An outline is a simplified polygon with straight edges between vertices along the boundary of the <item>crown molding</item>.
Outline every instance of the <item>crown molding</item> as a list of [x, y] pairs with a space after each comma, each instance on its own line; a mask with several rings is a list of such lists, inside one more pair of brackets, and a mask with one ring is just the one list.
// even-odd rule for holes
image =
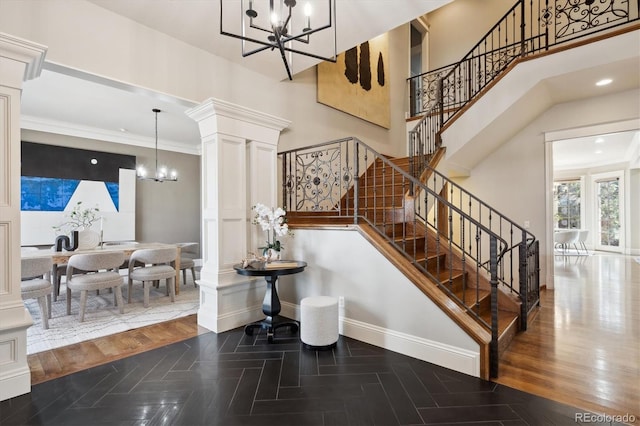
[[186, 113], [189, 117], [198, 122], [207, 117], [214, 115], [218, 115], [268, 128], [280, 132], [291, 124], [291, 121], [225, 101], [213, 98], [209, 98], [196, 107], [186, 111]]
[[[44, 132], [110, 142], [142, 147], [151, 149], [155, 149], [155, 139], [138, 135], [119, 132], [54, 120], [49, 120], [37, 117], [21, 115], [21, 128], [28, 130]], [[167, 151], [176, 152], [194, 155], [200, 155], [200, 145], [195, 146], [177, 142], [175, 141], [158, 139], [158, 149]]]
[[25, 64], [24, 81], [33, 79], [39, 76], [43, 67], [45, 57], [47, 50], [46, 46], [26, 40], [4, 33], [0, 32], [0, 57], [6, 57], [21, 62]]

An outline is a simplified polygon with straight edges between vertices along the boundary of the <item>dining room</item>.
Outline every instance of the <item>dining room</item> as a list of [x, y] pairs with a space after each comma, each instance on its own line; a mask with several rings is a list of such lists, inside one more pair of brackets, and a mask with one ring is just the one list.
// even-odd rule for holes
[[[30, 354], [150, 324], [194, 314], [198, 308], [199, 292], [195, 283], [201, 264], [199, 192], [199, 156], [194, 153], [165, 152], [136, 145], [22, 129], [21, 188], [21, 253], [23, 258], [51, 257], [54, 290], [48, 330], [42, 327], [42, 316], [36, 299], [25, 300], [25, 305], [35, 324], [27, 330], [27, 353]], [[127, 264], [118, 271], [123, 278], [124, 314], [120, 314], [110, 290], [88, 293], [84, 322], [78, 321], [80, 292], [72, 292], [71, 315], [67, 315], [66, 268], [68, 260], [73, 254], [97, 252], [123, 252], [127, 260], [135, 250], [166, 248], [171, 247], [176, 254], [175, 300], [170, 302], [164, 283], [150, 287], [148, 307], [143, 306], [145, 298], [143, 286], [138, 283], [129, 289]], [[136, 171], [136, 164], [152, 164], [159, 154], [161, 158], [170, 157], [171, 166], [180, 172], [177, 181], [161, 182], [138, 179]], [[180, 255], [186, 255], [192, 265], [188, 269], [180, 270]], [[178, 245], [190, 241], [192, 248], [184, 252]], [[149, 110], [149, 127], [154, 127], [153, 113]], [[130, 291], [132, 302], [127, 303]], [[165, 115], [172, 114], [169, 108]]]

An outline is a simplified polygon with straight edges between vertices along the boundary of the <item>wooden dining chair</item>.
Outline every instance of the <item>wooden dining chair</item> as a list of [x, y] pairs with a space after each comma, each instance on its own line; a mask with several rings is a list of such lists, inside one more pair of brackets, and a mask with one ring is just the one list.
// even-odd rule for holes
[[[124, 314], [124, 305], [122, 296], [121, 287], [124, 283], [124, 279], [118, 272], [125, 258], [124, 252], [117, 251], [97, 253], [77, 254], [71, 256], [68, 261], [66, 273], [67, 301], [67, 315], [71, 315], [71, 297], [72, 291], [80, 291], [80, 304], [79, 321], [83, 323], [85, 314], [88, 291], [106, 289], [112, 289], [114, 296], [114, 304], [118, 306], [120, 314]], [[88, 271], [98, 271], [96, 272], [86, 272]]]
[[[144, 308], [148, 307], [149, 303], [149, 294], [150, 286], [153, 282], [161, 280], [166, 280], [167, 295], [171, 297], [171, 302], [175, 302], [175, 285], [176, 271], [173, 265], [177, 257], [177, 252], [176, 248], [159, 248], [157, 249], [142, 249], [134, 251], [131, 255], [129, 260], [128, 275], [128, 303], [131, 303], [133, 286], [134, 281], [141, 281], [143, 285], [144, 297]], [[144, 266], [135, 266], [139, 264], [144, 264]]]

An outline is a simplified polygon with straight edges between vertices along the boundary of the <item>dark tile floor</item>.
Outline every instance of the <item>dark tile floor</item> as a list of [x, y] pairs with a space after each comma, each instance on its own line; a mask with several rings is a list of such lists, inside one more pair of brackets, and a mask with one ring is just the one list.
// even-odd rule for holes
[[0, 425], [148, 425], [163, 424], [186, 425], [418, 425], [427, 424], [450, 425], [574, 425], [575, 414], [583, 411], [503, 386], [459, 373], [341, 336], [336, 349], [316, 352], [303, 349], [297, 337], [279, 337], [270, 345], [265, 335], [245, 336], [241, 328], [224, 333], [207, 333], [191, 339], [34, 386], [31, 393], [0, 403]]

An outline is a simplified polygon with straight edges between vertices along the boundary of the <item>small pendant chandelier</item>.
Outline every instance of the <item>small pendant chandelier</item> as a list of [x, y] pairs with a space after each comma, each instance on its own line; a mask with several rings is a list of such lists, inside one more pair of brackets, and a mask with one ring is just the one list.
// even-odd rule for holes
[[155, 108], [151, 110], [155, 113], [155, 167], [153, 175], [149, 175], [145, 167], [142, 165], [137, 168], [137, 175], [138, 179], [147, 180], [152, 180], [157, 182], [172, 181], [177, 181], [178, 179], [176, 170], [168, 171], [166, 166], [158, 166], [158, 114], [162, 110]]

